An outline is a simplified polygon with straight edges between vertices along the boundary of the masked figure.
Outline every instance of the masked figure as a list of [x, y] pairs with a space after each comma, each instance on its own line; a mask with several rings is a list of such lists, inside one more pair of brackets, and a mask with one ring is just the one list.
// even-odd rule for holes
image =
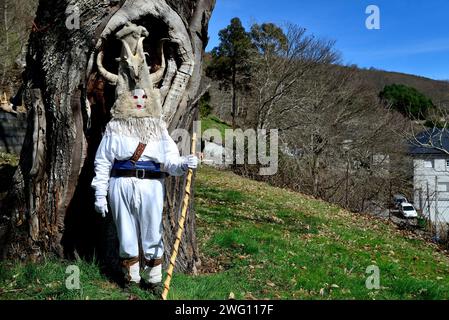
[[[96, 197], [95, 209], [105, 217], [108, 213], [108, 200], [120, 243], [120, 255], [126, 284], [142, 283], [156, 294], [162, 291], [162, 268], [164, 248], [162, 237], [162, 218], [164, 199], [164, 179], [168, 176], [183, 176], [189, 168], [196, 169], [198, 164], [198, 158], [194, 156], [181, 157], [177, 146], [167, 131], [166, 123], [162, 120], [160, 103], [155, 90], [148, 96], [147, 91], [138, 88], [118, 98], [112, 111], [113, 118], [108, 125], [96, 156], [95, 169], [96, 176], [92, 183]], [[139, 239], [141, 243], [146, 266], [139, 265]]]

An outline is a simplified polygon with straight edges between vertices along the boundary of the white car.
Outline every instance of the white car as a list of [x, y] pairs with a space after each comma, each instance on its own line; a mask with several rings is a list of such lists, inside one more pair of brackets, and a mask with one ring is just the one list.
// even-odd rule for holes
[[394, 207], [399, 210], [401, 209], [401, 204], [404, 203], [408, 203], [408, 201], [406, 197], [400, 194], [397, 194], [393, 196], [393, 199]]
[[418, 218], [418, 214], [416, 210], [412, 204], [405, 202], [400, 204], [400, 211], [405, 218]]

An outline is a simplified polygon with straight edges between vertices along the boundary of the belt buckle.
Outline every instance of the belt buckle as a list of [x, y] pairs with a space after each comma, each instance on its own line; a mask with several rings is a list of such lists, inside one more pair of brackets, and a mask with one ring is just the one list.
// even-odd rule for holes
[[137, 169], [136, 172], [136, 178], [139, 179], [144, 179], [146, 175], [146, 173], [144, 169]]

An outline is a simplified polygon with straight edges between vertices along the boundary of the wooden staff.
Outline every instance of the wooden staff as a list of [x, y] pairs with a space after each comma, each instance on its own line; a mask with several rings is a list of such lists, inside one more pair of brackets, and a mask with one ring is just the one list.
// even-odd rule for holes
[[[162, 294], [162, 299], [167, 300], [168, 293], [170, 289], [170, 284], [172, 279], [173, 273], [175, 266], [179, 248], [184, 230], [187, 213], [190, 201], [191, 192], [191, 188], [193, 173], [193, 169], [188, 169], [187, 180], [183, 205], [179, 222], [179, 227], [171, 258], [170, 261], [170, 265], [167, 272], [167, 276], [166, 280], [164, 284], [164, 290]], [[196, 142], [197, 138], [196, 133], [193, 133], [192, 142], [192, 154], [196, 154]]]

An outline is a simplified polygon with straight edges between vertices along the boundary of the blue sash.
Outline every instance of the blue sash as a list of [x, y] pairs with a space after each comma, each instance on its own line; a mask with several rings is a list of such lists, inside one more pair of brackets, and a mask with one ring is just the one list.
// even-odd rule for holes
[[113, 167], [113, 170], [144, 170], [149, 172], [160, 173], [161, 173], [161, 164], [157, 163], [153, 161], [144, 161], [133, 163], [129, 160], [121, 161], [116, 160]]

